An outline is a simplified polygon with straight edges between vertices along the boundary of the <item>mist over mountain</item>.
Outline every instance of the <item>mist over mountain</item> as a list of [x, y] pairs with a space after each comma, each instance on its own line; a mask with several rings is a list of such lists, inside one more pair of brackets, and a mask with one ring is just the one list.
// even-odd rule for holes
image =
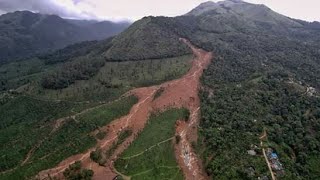
[[117, 34], [129, 26], [129, 23], [125, 22], [121, 23], [116, 23], [108, 21], [104, 21], [100, 22], [96, 21], [87, 21], [63, 19], [55, 15], [45, 15], [34, 13], [27, 11], [17, 11], [17, 12], [5, 14], [0, 17], [0, 62], [20, 58], [25, 58], [34, 54], [55, 50], [77, 42], [93, 40], [101, 40]]

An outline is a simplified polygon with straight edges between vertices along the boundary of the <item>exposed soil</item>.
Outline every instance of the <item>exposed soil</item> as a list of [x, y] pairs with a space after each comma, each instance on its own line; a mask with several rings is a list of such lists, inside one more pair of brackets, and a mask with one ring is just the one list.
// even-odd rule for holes
[[[186, 39], [179, 39], [185, 43], [192, 49], [195, 56], [191, 68], [188, 73], [181, 78], [164, 83], [160, 85], [134, 89], [127, 93], [127, 95], [133, 95], [137, 96], [139, 100], [137, 104], [132, 107], [129, 114], [125, 116], [113, 121], [108, 125], [100, 129], [108, 132], [107, 136], [98, 142], [97, 147], [100, 147], [104, 152], [110, 148], [112, 144], [117, 140], [119, 132], [125, 129], [130, 128], [133, 132], [131, 136], [124, 141], [115, 151], [104, 167], [97, 164], [90, 159], [90, 154], [95, 148], [90, 149], [85, 153], [76, 155], [68, 158], [61, 162], [57, 167], [40, 172], [38, 176], [41, 180], [48, 178], [48, 174], [59, 179], [63, 179], [62, 173], [68, 166], [76, 161], [81, 160], [83, 167], [94, 171], [94, 175], [93, 179], [98, 180], [105, 180], [112, 179], [119, 174], [114, 168], [113, 163], [117, 158], [129, 145], [137, 136], [140, 131], [142, 131], [151, 113], [156, 112], [163, 111], [170, 108], [176, 108], [184, 107], [190, 110], [190, 117], [188, 121], [178, 121], [176, 124], [176, 134], [181, 136], [181, 141], [175, 147], [176, 158], [187, 180], [192, 179], [198, 180], [203, 179], [209, 179], [202, 167], [202, 162], [198, 159], [190, 144], [197, 141], [197, 129], [199, 121], [200, 105], [200, 101], [198, 95], [198, 91], [200, 86], [199, 79], [203, 71], [209, 64], [212, 58], [212, 54], [204, 51], [193, 46]], [[161, 88], [164, 89], [160, 96], [155, 99], [153, 98], [156, 91]]]

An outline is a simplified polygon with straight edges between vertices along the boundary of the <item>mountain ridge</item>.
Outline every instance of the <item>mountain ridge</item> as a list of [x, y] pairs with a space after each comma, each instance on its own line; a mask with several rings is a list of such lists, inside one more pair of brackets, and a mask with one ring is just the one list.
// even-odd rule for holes
[[115, 23], [108, 21], [96, 22], [94, 21], [86, 24], [78, 20], [78, 24], [73, 20], [67, 20], [55, 15], [45, 15], [28, 11], [15, 11], [17, 12], [8, 13], [0, 16], [0, 44], [2, 44], [0, 50], [0, 62], [2, 62], [14, 59], [25, 58], [32, 55], [62, 48], [73, 43], [90, 40], [101, 40], [117, 34], [129, 26], [129, 24], [124, 22], [119, 23]]

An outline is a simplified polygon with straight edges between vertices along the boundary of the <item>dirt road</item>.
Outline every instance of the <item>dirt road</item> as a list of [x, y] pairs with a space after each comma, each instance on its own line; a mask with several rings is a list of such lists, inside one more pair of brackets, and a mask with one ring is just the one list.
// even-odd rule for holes
[[266, 154], [266, 151], [264, 147], [263, 148], [263, 143], [261, 140], [260, 145], [262, 148], [263, 155], [267, 164], [269, 171], [271, 175], [272, 180], [276, 180], [275, 176], [272, 169], [271, 165]]
[[[199, 121], [200, 111], [200, 101], [198, 95], [198, 91], [200, 86], [199, 79], [201, 76], [203, 71], [209, 64], [212, 58], [212, 54], [204, 51], [193, 46], [186, 39], [180, 39], [182, 42], [187, 44], [193, 51], [195, 57], [192, 63], [192, 66], [188, 73], [178, 79], [174, 80], [155, 86], [139, 88], [131, 90], [127, 95], [133, 95], [137, 96], [139, 100], [137, 104], [132, 107], [129, 114], [114, 121], [110, 124], [102, 128], [109, 131], [108, 135], [103, 140], [99, 141], [96, 147], [100, 147], [104, 151], [109, 149], [113, 143], [117, 140], [119, 132], [129, 127], [133, 132], [131, 136], [124, 141], [115, 151], [104, 167], [90, 160], [90, 152], [94, 150], [95, 148], [90, 149], [85, 153], [73, 156], [61, 162], [57, 167], [40, 172], [38, 176], [41, 179], [46, 179], [49, 173], [51, 177], [63, 178], [62, 172], [72, 163], [80, 159], [84, 168], [91, 169], [94, 171], [94, 175], [93, 179], [98, 180], [105, 180], [112, 179], [117, 175], [117, 171], [114, 168], [113, 163], [117, 158], [129, 145], [133, 141], [137, 135], [144, 127], [147, 122], [149, 116], [152, 112], [159, 111], [163, 111], [170, 108], [176, 108], [183, 107], [189, 109], [190, 113], [190, 119], [187, 121], [178, 121], [176, 125], [176, 134], [181, 135], [181, 140], [179, 144], [175, 145], [175, 150], [177, 161], [187, 180], [195, 180], [208, 179], [203, 169], [202, 164], [193, 150], [190, 143], [197, 141], [197, 129]], [[153, 99], [155, 92], [161, 88], [164, 90], [160, 97]]]
[[259, 140], [260, 138], [260, 145], [262, 149], [263, 155], [267, 164], [269, 171], [271, 175], [272, 180], [276, 180], [276, 178], [274, 174], [270, 163], [266, 154], [266, 152], [265, 148], [263, 144], [263, 141], [267, 139], [267, 132], [265, 128], [263, 131], [263, 133], [260, 137]]

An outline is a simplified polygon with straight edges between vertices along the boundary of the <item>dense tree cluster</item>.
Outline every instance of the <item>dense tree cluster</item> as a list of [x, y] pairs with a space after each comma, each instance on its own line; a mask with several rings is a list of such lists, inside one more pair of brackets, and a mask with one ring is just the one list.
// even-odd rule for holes
[[91, 160], [92, 160], [100, 165], [104, 165], [106, 161], [106, 160], [103, 154], [102, 155], [102, 150], [99, 148], [97, 148], [97, 149], [91, 152], [90, 155]]
[[[319, 59], [320, 55], [318, 49], [319, 45], [315, 43], [306, 44], [297, 39], [289, 40], [282, 36], [273, 36], [261, 33], [258, 37], [254, 32], [246, 33], [233, 32], [226, 34], [219, 34], [219, 38], [214, 34], [210, 35], [214, 40], [203, 43], [196, 38], [195, 42], [216, 54], [214, 61], [205, 72], [202, 79], [204, 85], [214, 90], [214, 94], [211, 98], [206, 92], [202, 92], [202, 115], [201, 130], [206, 148], [204, 155], [208, 173], [219, 179], [245, 178], [254, 178], [268, 176], [266, 166], [260, 157], [252, 157], [246, 153], [250, 150], [252, 145], [259, 147], [259, 137], [265, 127], [268, 133], [269, 146], [275, 149], [280, 155], [280, 159], [283, 163], [285, 168], [285, 174], [281, 179], [293, 179], [297, 178], [316, 179], [320, 177], [317, 165], [320, 161], [320, 136], [319, 132], [320, 124], [319, 114], [320, 108], [320, 98], [316, 95], [311, 96], [307, 91], [308, 87], [314, 87], [318, 92], [320, 85]], [[261, 153], [261, 149], [257, 148], [256, 152]], [[254, 173], [250, 171], [253, 167]]]
[[[246, 174], [246, 170], [250, 167], [265, 166], [260, 162], [256, 162], [260, 157], [254, 159], [245, 152], [250, 149], [252, 144], [259, 145], [259, 137], [264, 128], [267, 130], [269, 139], [272, 147], [276, 149], [280, 154], [281, 159], [285, 165], [287, 178], [299, 177], [308, 177], [312, 179], [319, 177], [320, 174], [313, 174], [312, 171], [316, 171], [318, 167], [310, 164], [310, 159], [317, 159], [319, 164], [320, 156], [320, 118], [319, 114], [320, 108], [320, 99], [308, 96], [302, 91], [292, 84], [288, 83], [288, 79], [279, 76], [269, 75], [254, 78], [238, 84], [233, 84], [221, 85], [215, 89], [215, 95], [211, 98], [205, 93], [202, 94], [202, 110], [203, 118], [201, 124], [202, 129], [201, 133], [204, 137], [208, 155], [213, 155], [215, 158], [208, 164], [207, 169], [209, 173], [219, 177], [232, 177], [243, 176], [239, 174]], [[222, 164], [218, 161], [230, 161], [234, 164], [226, 163]], [[256, 171], [258, 177], [264, 172]], [[223, 171], [219, 168], [225, 168], [229, 170]]]
[[86, 80], [94, 76], [104, 64], [105, 62], [102, 58], [90, 59], [86, 57], [82, 57], [82, 58], [72, 62], [68, 63], [67, 63], [60, 69], [54, 72], [48, 74], [42, 78], [42, 82], [41, 83], [44, 88], [53, 89], [61, 89], [67, 87], [71, 84], [72, 84], [77, 80]]

